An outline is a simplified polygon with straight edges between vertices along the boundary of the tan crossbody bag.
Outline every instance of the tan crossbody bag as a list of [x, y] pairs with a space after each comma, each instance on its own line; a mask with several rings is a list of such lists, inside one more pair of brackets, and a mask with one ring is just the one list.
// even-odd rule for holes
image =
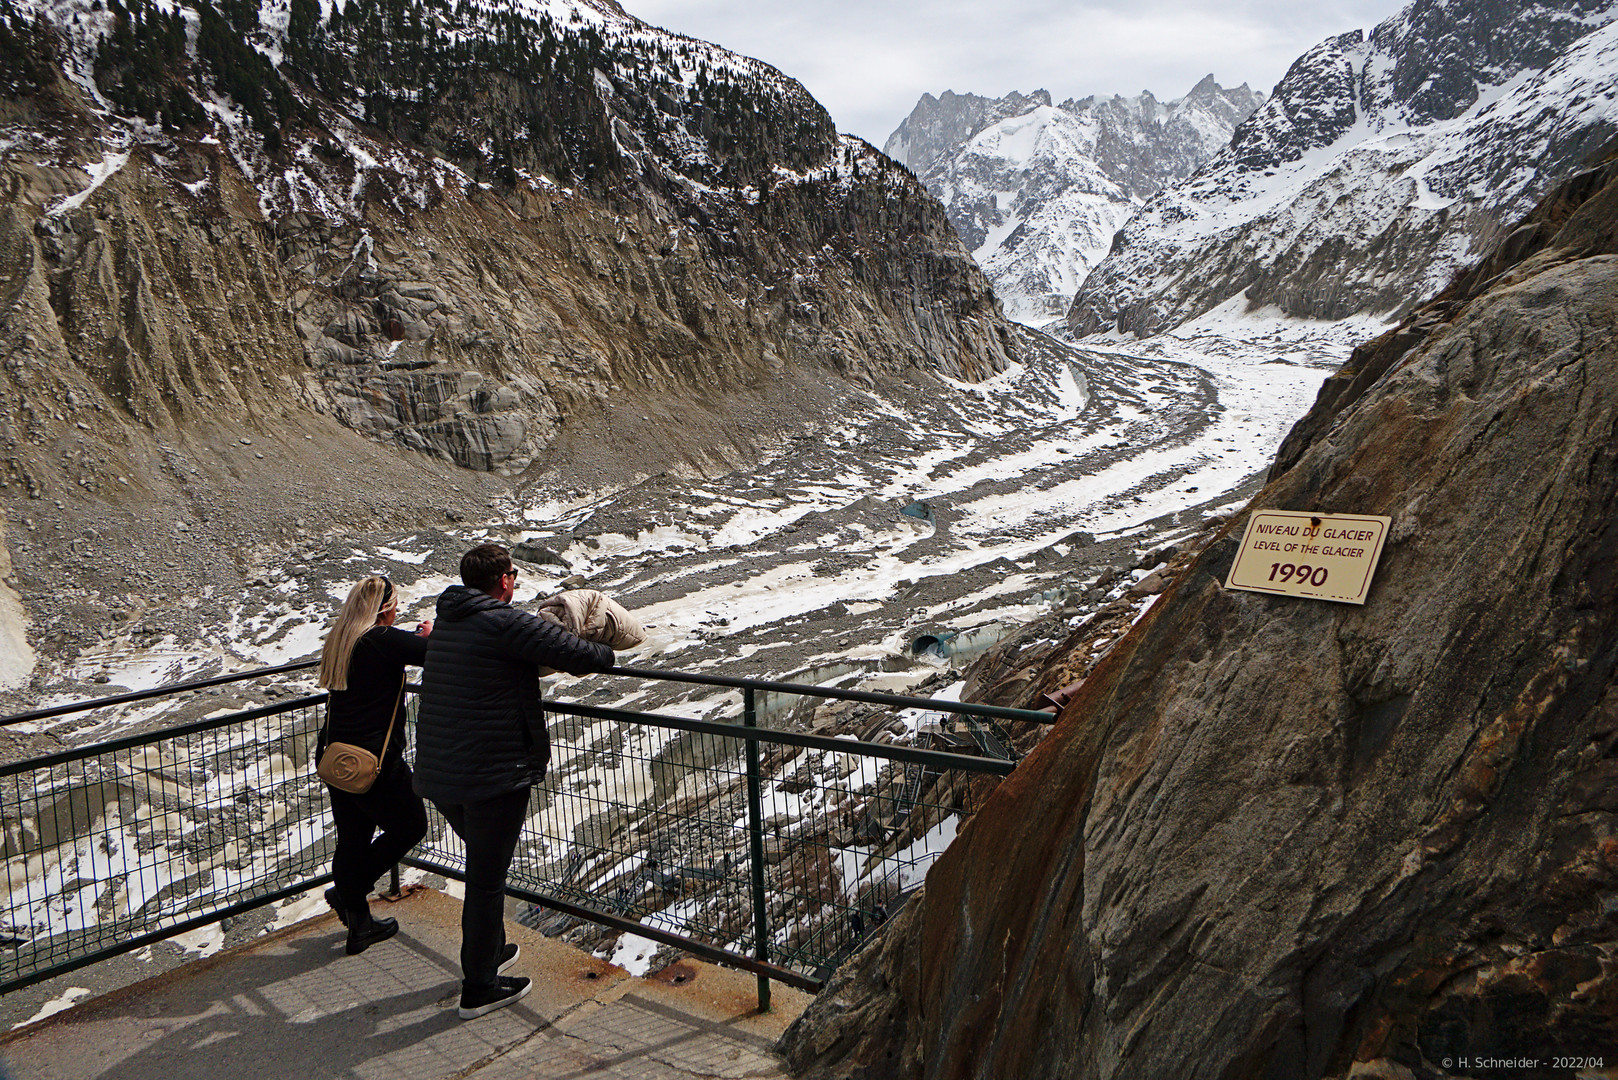
[[375, 755], [361, 746], [339, 742], [329, 743], [322, 753], [317, 766], [317, 775], [330, 786], [351, 794], [363, 794], [372, 787], [379, 774], [404, 693], [405, 681], [402, 675], [400, 689], [384, 741], [381, 756]]

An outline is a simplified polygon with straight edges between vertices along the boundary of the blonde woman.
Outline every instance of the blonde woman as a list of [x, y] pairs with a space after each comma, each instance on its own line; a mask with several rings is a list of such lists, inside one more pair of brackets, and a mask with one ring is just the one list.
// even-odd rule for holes
[[316, 759], [330, 741], [358, 745], [381, 757], [380, 771], [370, 789], [359, 795], [327, 786], [338, 839], [333, 859], [334, 885], [324, 895], [348, 929], [346, 953], [356, 954], [398, 932], [396, 919], [372, 918], [367, 897], [374, 883], [427, 833], [424, 801], [413, 792], [412, 773], [403, 756], [405, 745], [402, 694], [405, 666], [423, 664], [432, 623], [423, 623], [414, 634], [394, 627], [399, 599], [390, 580], [371, 574], [352, 588], [323, 644], [318, 683], [330, 691], [327, 718], [316, 749]]

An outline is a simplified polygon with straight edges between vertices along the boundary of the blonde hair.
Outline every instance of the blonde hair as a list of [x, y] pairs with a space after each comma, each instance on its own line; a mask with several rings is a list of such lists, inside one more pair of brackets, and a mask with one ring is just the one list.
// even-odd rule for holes
[[352, 588], [324, 642], [317, 685], [332, 690], [346, 690], [348, 671], [354, 647], [362, 636], [376, 625], [386, 610], [397, 607], [397, 594], [386, 579], [377, 575], [370, 575], [363, 578]]

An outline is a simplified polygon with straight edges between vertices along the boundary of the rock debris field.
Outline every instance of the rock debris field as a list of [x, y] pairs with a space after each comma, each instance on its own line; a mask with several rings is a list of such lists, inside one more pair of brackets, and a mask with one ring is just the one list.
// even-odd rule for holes
[[[610, 493], [561, 498], [548, 489], [492, 500], [488, 519], [399, 534], [338, 535], [290, 548], [256, 574], [211, 624], [204, 604], [148, 613], [141, 621], [45, 672], [49, 703], [312, 657], [343, 595], [366, 572], [386, 572], [402, 590], [401, 626], [430, 616], [437, 593], [456, 580], [459, 554], [484, 538], [506, 543], [519, 558], [518, 605], [574, 585], [602, 589], [636, 612], [650, 632], [646, 644], [619, 659], [628, 665], [812, 681], [832, 665], [911, 670], [916, 638], [956, 634], [986, 647], [995, 627], [1011, 628], [1074, 602], [1108, 569], [1124, 567], [1246, 502], [1289, 426], [1312, 401], [1320, 382], [1370, 330], [1352, 325], [1213, 319], [1148, 341], [1087, 339], [1078, 347], [1030, 330], [1023, 334], [1025, 362], [979, 385], [944, 381], [924, 394], [913, 386], [852, 394], [842, 415], [817, 417], [757, 467], [704, 480], [664, 473]], [[146, 727], [173, 707], [146, 705], [41, 723], [72, 745]], [[621, 680], [596, 678], [586, 692], [605, 699], [647, 701]], [[723, 712], [729, 699], [697, 697], [682, 713]], [[924, 679], [928, 671], [888, 671], [888, 684]], [[553, 694], [574, 693], [562, 675]]]

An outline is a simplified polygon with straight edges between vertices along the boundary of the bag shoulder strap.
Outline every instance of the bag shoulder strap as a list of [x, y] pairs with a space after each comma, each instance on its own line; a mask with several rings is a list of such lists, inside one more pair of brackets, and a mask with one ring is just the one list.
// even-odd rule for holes
[[399, 712], [405, 687], [406, 677], [402, 671], [400, 685], [395, 706], [384, 741], [381, 752], [378, 756], [379, 763], [384, 760], [393, 729]]

